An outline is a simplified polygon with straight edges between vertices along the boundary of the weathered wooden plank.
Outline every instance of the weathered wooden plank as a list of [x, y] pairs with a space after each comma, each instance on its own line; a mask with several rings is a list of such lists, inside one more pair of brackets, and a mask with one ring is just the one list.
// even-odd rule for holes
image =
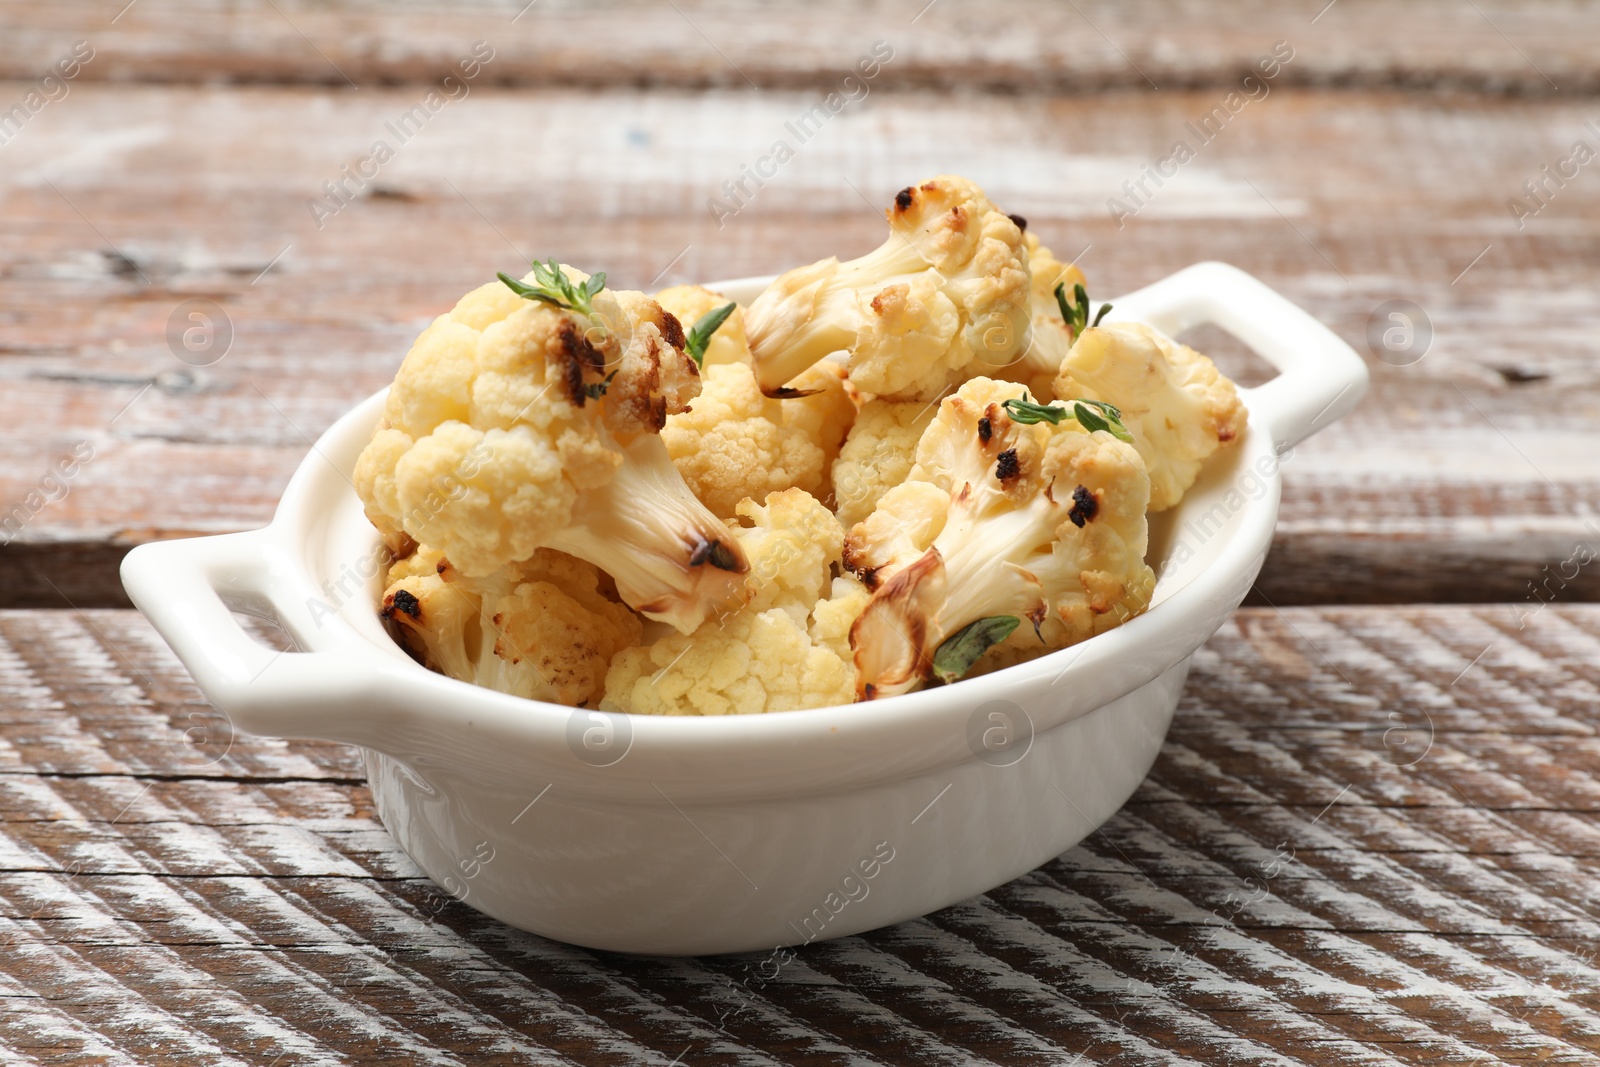
[[430, 885], [379, 828], [352, 752], [333, 746], [242, 737], [203, 767], [174, 739], [201, 703], [168, 651], [133, 612], [0, 612], [0, 1020], [0, 1055], [46, 1062], [338, 1062], [843, 1064], [864, 1062], [1165, 1064], [1179, 1062], [1594, 1063], [1600, 1050], [1600, 720], [1596, 720], [1600, 607], [1551, 607], [1515, 630], [1504, 607], [1243, 610], [1200, 653], [1162, 758], [1129, 805], [1082, 845], [1012, 884], [919, 921], [807, 949], [771, 983], [749, 981], [755, 959], [653, 960], [592, 953], [518, 933], [464, 909]]
[[[1434, 340], [1420, 360], [1398, 367], [1370, 355], [1374, 394], [1358, 412], [1285, 460], [1286, 489], [1278, 539], [1259, 588], [1264, 603], [1507, 599], [1531, 612], [1546, 600], [1600, 597], [1592, 559], [1600, 539], [1600, 378], [1591, 348], [1600, 186], [1580, 175], [1519, 229], [1505, 202], [1578, 137], [1595, 140], [1586, 103], [1462, 99], [1452, 106], [1396, 94], [1278, 92], [1247, 107], [1134, 217], [1114, 222], [1106, 206], [1217, 101], [1217, 93], [1110, 94], [1089, 107], [1069, 97], [876, 96], [833, 120], [735, 216], [718, 221], [706, 205], [812, 102], [808, 94], [479, 93], [445, 108], [404, 145], [386, 127], [420, 98], [418, 90], [215, 90], [83, 85], [0, 150], [0, 275], [0, 497], [19, 530], [0, 556], [0, 603], [55, 606], [121, 603], [113, 568], [127, 545], [153, 537], [258, 526], [316, 433], [389, 377], [416, 330], [462, 291], [535, 252], [606, 268], [619, 286], [765, 272], [830, 253], [869, 249], [882, 234], [876, 208], [906, 179], [960, 164], [1067, 256], [1080, 256], [1097, 292], [1128, 290], [1202, 258], [1229, 259], [1283, 289], [1364, 351], [1374, 310], [1399, 297], [1428, 309]], [[178, 308], [192, 298], [218, 302], [232, 327], [232, 348], [180, 361], [168, 341], [190, 325]], [[375, 138], [396, 142], [394, 157], [342, 208], [322, 188], [368, 154]], [[1261, 368], [1232, 351], [1223, 363], [1256, 381]], [[965, 143], [957, 157], [931, 149], [954, 130]], [[513, 135], [534, 120], [538, 137]]]
[[799, 7], [691, 0], [664, 5], [635, 0], [580, 5], [504, 0], [463, 9], [438, 3], [381, 4], [368, 0], [323, 4], [209, 0], [124, 4], [73, 1], [8, 5], [0, 45], [0, 77], [33, 78], [80, 40], [90, 43], [95, 56], [78, 77], [92, 80], [305, 83], [360, 87], [441, 80], [475, 41], [495, 49], [485, 80], [512, 86], [834, 88], [878, 39], [894, 48], [894, 60], [879, 76], [881, 86], [1101, 92], [1107, 88], [1171, 89], [1234, 83], [1277, 41], [1288, 41], [1306, 57], [1287, 76], [1292, 84], [1456, 88], [1544, 94], [1592, 91], [1600, 82], [1585, 46], [1597, 29], [1594, 14], [1580, 6], [1549, 2], [1494, 6], [1364, 0], [1279, 4], [1256, 0], [1243, 5], [1085, 2], [1067, 5], [911, 0], [864, 6], [838, 0]]
[[[201, 698], [160, 637], [134, 614], [60, 612], [0, 617], [0, 690], [5, 693], [5, 714], [0, 719], [0, 773], [26, 771], [74, 778], [95, 774], [129, 779], [156, 774], [200, 778], [227, 774], [261, 781], [322, 779], [347, 782], [362, 775], [342, 746], [236, 738], [224, 717]], [[75, 694], [69, 703], [58, 695], [66, 688]]]

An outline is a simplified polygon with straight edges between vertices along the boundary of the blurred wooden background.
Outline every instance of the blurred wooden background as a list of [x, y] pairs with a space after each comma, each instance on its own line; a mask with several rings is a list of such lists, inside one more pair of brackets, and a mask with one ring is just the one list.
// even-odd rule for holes
[[[261, 525], [310, 440], [359, 398], [384, 384], [418, 328], [464, 290], [532, 255], [558, 255], [634, 286], [767, 273], [829, 253], [854, 254], [880, 241], [880, 209], [900, 185], [943, 169], [972, 174], [1111, 296], [1205, 257], [1236, 262], [1304, 304], [1364, 352], [1374, 309], [1395, 298], [1420, 305], [1432, 326], [1431, 346], [1404, 367], [1371, 358], [1375, 386], [1363, 409], [1300, 449], [1287, 466], [1283, 522], [1260, 588], [1273, 603], [1519, 600], [1600, 523], [1600, 366], [1593, 357], [1600, 180], [1586, 168], [1520, 221], [1507, 203], [1584, 140], [1600, 151], [1593, 19], [1569, 4], [1371, 3], [1216, 5], [1208, 4], [827, 4], [796, 12], [745, 4], [439, 5], [141, 0], [7, 5], [0, 54], [8, 104], [84, 40], [94, 57], [0, 149], [0, 405], [0, 501], [19, 501], [80, 440], [94, 451], [66, 497], [39, 508], [0, 557], [0, 605], [124, 604], [114, 565], [128, 545], [149, 538]], [[878, 42], [894, 54], [852, 102], [721, 227], [708, 205]], [[1294, 56], [1134, 217], [1114, 223], [1106, 203], [1163, 156], [1281, 40]], [[189, 299], [213, 300], [232, 323], [231, 349], [212, 366], [189, 366], [169, 350], [168, 320]], [[481, 40], [494, 56], [404, 144], [389, 131]], [[380, 138], [395, 156], [347, 185], [354, 202], [318, 219], [309, 206], [349, 166], [356, 175]], [[1600, 586], [1588, 569], [1562, 595], [1595, 598]], [[1220, 357], [1247, 380], [1261, 371], [1222, 345]]]
[[[356, 0], [8, 0], [0, 5], [0, 524], [0, 975], [0, 1063], [1071, 1062], [1596, 1062], [1600, 1029], [1596, 926], [1595, 609], [1542, 604], [1600, 599], [1600, 297], [1600, 159], [1600, 105], [1600, 12], [1581, 3], [1348, 0], [1273, 3], [918, 0], [788, 6], [706, 0], [447, 4]], [[551, 254], [637, 287], [756, 274], [877, 245], [893, 191], [941, 170], [972, 175], [1110, 297], [1203, 258], [1235, 262], [1312, 310], [1369, 358], [1374, 387], [1363, 407], [1288, 459], [1282, 517], [1255, 603], [1203, 655], [1156, 776], [1106, 831], [1030, 877], [932, 919], [815, 949], [732, 1025], [737, 962], [606, 959], [513, 933], [442, 899], [382, 834], [349, 751], [231, 737], [141, 619], [125, 610], [116, 564], [139, 541], [260, 526], [317, 433], [388, 379], [419, 327], [493, 272]], [[721, 224], [708, 204], [831, 91], [856, 96]], [[1197, 154], [1119, 224], [1108, 205], [1182, 138]], [[1285, 842], [1303, 861], [1262, 900], [1239, 888]], [[1195, 338], [1246, 384], [1263, 380], [1260, 361], [1216, 334]], [[1410, 346], [1377, 346], [1391, 300], [1419, 307]], [[1189, 130], [1233, 92], [1245, 101], [1203, 146]], [[181, 343], [191, 301], [209, 302], [217, 332]], [[879, 41], [893, 54], [868, 82], [845, 81]], [[1270, 80], [1244, 81], [1275, 48], [1291, 56]], [[1498, 607], [1375, 608], [1430, 600]]]

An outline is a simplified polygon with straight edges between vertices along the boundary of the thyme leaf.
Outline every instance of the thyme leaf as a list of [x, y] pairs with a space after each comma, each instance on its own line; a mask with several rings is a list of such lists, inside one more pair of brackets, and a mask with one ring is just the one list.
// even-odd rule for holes
[[933, 658], [933, 673], [945, 684], [961, 679], [988, 649], [1008, 637], [1022, 621], [1016, 616], [1002, 615], [983, 618], [967, 625], [941, 643]]
[[685, 351], [694, 361], [697, 367], [702, 367], [705, 352], [715, 332], [725, 322], [737, 305], [733, 301], [703, 314], [694, 324], [687, 336], [685, 344]]
[[1070, 407], [1036, 403], [1025, 395], [1021, 399], [1014, 398], [1003, 402], [1006, 412], [1014, 422], [1028, 425], [1045, 422], [1058, 426], [1064, 418], [1072, 418], [1090, 433], [1099, 430], [1107, 431], [1120, 440], [1132, 443], [1133, 437], [1121, 420], [1121, 412], [1117, 407], [1104, 401], [1079, 399], [1068, 402]]
[[1111, 303], [1104, 303], [1090, 321], [1090, 305], [1086, 290], [1082, 283], [1074, 283], [1074, 301], [1069, 304], [1065, 291], [1065, 282], [1056, 284], [1054, 292], [1058, 307], [1071, 335], [1075, 340], [1088, 326], [1098, 326], [1105, 316], [1112, 308]]
[[553, 257], [545, 262], [534, 261], [531, 265], [536, 284], [529, 285], [502, 272], [497, 272], [497, 277], [516, 294], [525, 299], [536, 300], [593, 317], [592, 299], [605, 288], [606, 274], [600, 271], [581, 283], [576, 283], [566, 275]]

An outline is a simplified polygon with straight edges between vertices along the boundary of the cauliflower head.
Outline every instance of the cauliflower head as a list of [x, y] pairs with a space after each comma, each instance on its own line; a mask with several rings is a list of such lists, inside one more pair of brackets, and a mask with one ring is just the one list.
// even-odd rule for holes
[[917, 440], [938, 411], [936, 403], [916, 401], [904, 402], [870, 399], [863, 403], [832, 468], [832, 479], [836, 509], [840, 522], [849, 528], [868, 516], [886, 491], [904, 481], [913, 466]]
[[784, 607], [803, 619], [828, 590], [833, 569], [840, 561], [845, 531], [834, 515], [818, 500], [802, 490], [793, 488], [769, 494], [764, 505], [751, 500], [742, 501], [737, 508], [738, 518], [749, 525], [734, 530], [751, 564], [748, 580], [754, 591], [748, 607], [758, 610], [767, 607]]
[[853, 653], [849, 644], [850, 631], [870, 600], [871, 592], [863, 582], [848, 573], [834, 578], [827, 597], [817, 602], [811, 614], [810, 631], [813, 642], [831, 650], [848, 664], [853, 664]]
[[[748, 362], [727, 362], [705, 366], [702, 391], [689, 410], [669, 417], [660, 435], [673, 461], [695, 495], [719, 518], [732, 518], [741, 499], [763, 500], [771, 493], [794, 487], [825, 501], [832, 496], [832, 467], [856, 413], [842, 369], [834, 362], [822, 362], [802, 373], [796, 382], [806, 395], [780, 401], [762, 395]], [[728, 327], [726, 322], [712, 341]]]
[[978, 370], [1007, 365], [1029, 341], [1029, 269], [1022, 229], [1011, 217], [998, 210], [975, 183], [960, 177], [942, 176], [901, 190], [886, 213], [892, 233], [878, 250], [846, 263], [830, 258], [783, 274], [751, 304], [744, 318], [759, 384], [768, 395], [781, 395], [800, 372], [833, 352], [844, 351], [850, 380], [864, 392], [895, 399], [929, 399]]
[[468, 294], [421, 333], [396, 374], [378, 430], [357, 461], [353, 479], [368, 515], [394, 550], [414, 541], [440, 550], [463, 575], [483, 578], [544, 548], [562, 549], [611, 573], [623, 599], [648, 615], [687, 631], [743, 594], [744, 560], [722, 524], [696, 500], [675, 470], [658, 435], [669, 415], [683, 410], [700, 389], [699, 372], [683, 352], [684, 335], [677, 319], [641, 293], [586, 290], [586, 274], [552, 265], [530, 274], [523, 286], [559, 277], [566, 290], [588, 298], [583, 309], [520, 296], [506, 284], [490, 283]]
[[750, 562], [755, 595], [742, 609], [705, 623], [691, 635], [670, 634], [649, 645], [622, 650], [610, 663], [602, 709], [646, 714], [708, 715], [765, 712], [829, 706], [851, 702], [855, 692], [854, 670], [837, 641], [856, 600], [865, 601], [848, 586], [835, 591], [831, 574], [840, 557], [843, 529], [824, 505], [799, 489], [770, 494], [764, 505], [746, 500], [739, 505], [739, 516], [753, 525], [734, 529]]
[[1233, 383], [1220, 373], [1209, 358], [1141, 323], [1118, 324], [1086, 329], [1063, 360], [1055, 384], [1055, 396], [1102, 400], [1117, 406], [1149, 473], [1152, 487], [1150, 509], [1157, 512], [1175, 506], [1196, 479], [1205, 460], [1222, 445], [1242, 434], [1248, 415]]
[[1085, 278], [1078, 266], [1064, 264], [1031, 232], [1024, 233], [1029, 258], [1030, 276], [1029, 308], [1031, 331], [1028, 345], [1020, 351], [1014, 362], [993, 372], [993, 376], [1026, 384], [1035, 398], [1049, 402], [1054, 396], [1054, 381], [1072, 343], [1072, 330], [1063, 318], [1055, 294], [1056, 286], [1061, 285], [1070, 300], [1076, 286], [1085, 284]]
[[[725, 297], [701, 286], [683, 285], [669, 288], [656, 293], [654, 299], [667, 311], [676, 317], [687, 332], [704, 315], [729, 303]], [[752, 358], [746, 337], [743, 310], [736, 306], [729, 316], [713, 334], [701, 360], [702, 370], [715, 366], [732, 363], [750, 364]]]
[[849, 704], [855, 696], [854, 672], [848, 662], [831, 649], [812, 640], [804, 624], [779, 607], [760, 612], [738, 614], [725, 625], [687, 636], [675, 634], [644, 648], [625, 650], [611, 663], [601, 709], [642, 714], [711, 715], [768, 712]]
[[[1041, 650], [1073, 643], [1120, 624], [1147, 609], [1156, 579], [1145, 561], [1150, 483], [1138, 452], [1106, 430], [1087, 431], [1070, 417], [1026, 418], [1011, 403], [1026, 399], [1020, 384], [975, 378], [946, 400], [918, 443], [917, 462], [907, 482], [886, 494], [872, 515], [849, 532], [842, 558], [874, 592], [851, 632], [860, 695], [867, 699], [909, 691], [934, 676], [960, 677], [976, 656], [952, 666], [941, 654], [946, 641], [989, 619], [1005, 618], [1029, 624]], [[982, 654], [994, 640], [969, 647]]]
[[643, 625], [633, 612], [601, 592], [602, 576], [596, 567], [560, 552], [540, 548], [529, 560], [505, 566], [490, 576], [473, 579], [458, 573], [438, 550], [423, 546], [391, 568], [381, 611], [407, 649], [428, 668], [454, 678], [516, 696], [584, 707], [600, 696], [609, 663], [617, 653], [640, 642]]
[[1030, 268], [1030, 309], [1036, 314], [1053, 313], [1060, 322], [1059, 313], [1054, 293], [1057, 286], [1063, 286], [1069, 296], [1077, 285], [1086, 283], [1085, 275], [1076, 264], [1063, 264], [1055, 254], [1039, 240], [1036, 234], [1025, 232], [1024, 241], [1028, 252]]

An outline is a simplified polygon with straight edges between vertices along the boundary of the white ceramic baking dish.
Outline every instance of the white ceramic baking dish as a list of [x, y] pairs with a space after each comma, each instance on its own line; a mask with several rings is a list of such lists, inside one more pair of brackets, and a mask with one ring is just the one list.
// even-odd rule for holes
[[[701, 954], [765, 949], [852, 934], [927, 913], [1007, 882], [1073, 846], [1124, 804], [1157, 757], [1194, 652], [1238, 606], [1261, 568], [1275, 527], [1283, 452], [1356, 405], [1368, 380], [1362, 360], [1327, 328], [1252, 277], [1224, 264], [1207, 262], [1116, 300], [1113, 318], [1145, 321], [1170, 334], [1211, 322], [1242, 339], [1282, 373], [1243, 394], [1250, 413], [1248, 433], [1216, 456], [1181, 506], [1152, 522], [1151, 557], [1160, 578], [1150, 612], [1084, 644], [987, 676], [869, 704], [762, 715], [692, 718], [609, 715], [513, 698], [427, 672], [393, 643], [375, 615], [382, 552], [348, 477], [381, 412], [382, 393], [369, 398], [325, 432], [290, 482], [272, 524], [261, 531], [143, 545], [127, 555], [122, 574], [129, 593], [237, 730], [345, 742], [362, 748], [378, 812], [398, 843], [446, 891], [483, 912], [528, 931], [593, 948], [640, 953]], [[280, 654], [254, 641], [229, 610], [272, 616], [291, 634], [299, 650]], [[769, 281], [752, 278], [713, 286], [746, 303]]]

